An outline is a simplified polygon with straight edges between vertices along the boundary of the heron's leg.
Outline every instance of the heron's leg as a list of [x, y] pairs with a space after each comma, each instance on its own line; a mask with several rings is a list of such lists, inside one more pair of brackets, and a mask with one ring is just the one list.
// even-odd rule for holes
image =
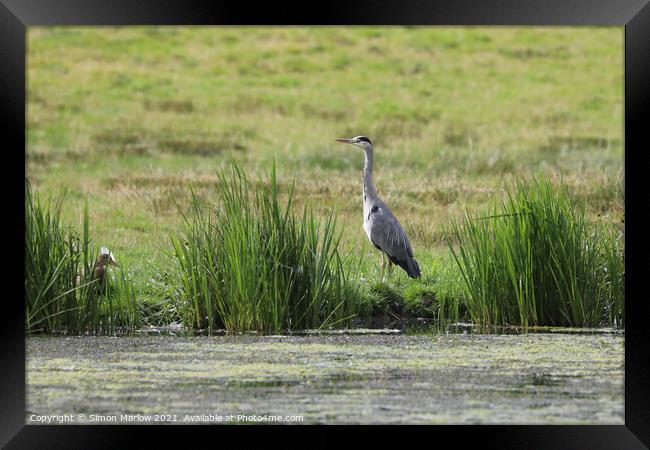
[[391, 260], [389, 258], [388, 265], [388, 269], [389, 279], [391, 275], [392, 274], [392, 270], [393, 264]]
[[381, 253], [382, 259], [381, 269], [382, 267], [382, 281], [384, 280], [385, 266], [385, 255], [382, 251]]

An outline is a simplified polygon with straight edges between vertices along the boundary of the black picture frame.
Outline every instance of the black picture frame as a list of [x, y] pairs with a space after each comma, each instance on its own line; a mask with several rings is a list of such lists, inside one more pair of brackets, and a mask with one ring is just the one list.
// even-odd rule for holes
[[[647, 247], [643, 227], [645, 199], [642, 156], [649, 149], [645, 135], [650, 117], [650, 5], [644, 0], [609, 1], [605, 0], [412, 0], [408, 2], [328, 2], [320, 4], [252, 4], [201, 0], [175, 2], [160, 0], [0, 0], [0, 115], [5, 145], [2, 155], [9, 166], [3, 174], [4, 189], [6, 237], [25, 228], [17, 217], [24, 201], [17, 194], [22, 182], [12, 166], [20, 164], [20, 146], [25, 150], [26, 27], [40, 25], [186, 25], [190, 24], [325, 25], [357, 24], [370, 25], [616, 25], [625, 27], [625, 142], [626, 242], [626, 281], [625, 386], [625, 426], [441, 426], [432, 430], [427, 427], [406, 427], [411, 438], [416, 431], [425, 442], [443, 443], [449, 437], [456, 447], [466, 444], [470, 435], [489, 448], [547, 448], [630, 449], [650, 446], [650, 397], [648, 364], [650, 360], [648, 326], [644, 324], [647, 302], [643, 295], [643, 252]], [[25, 426], [25, 360], [24, 307], [17, 287], [16, 294], [4, 292], [1, 365], [2, 369], [0, 444], [10, 448], [120, 448], [136, 442], [136, 434], [145, 433], [150, 445], [168, 440], [170, 432], [186, 434], [188, 443], [195, 446], [196, 431], [187, 427], [99, 426]], [[12, 252], [3, 251], [3, 260], [8, 263], [4, 272], [10, 284], [20, 276], [19, 258], [15, 260]], [[214, 436], [213, 443], [220, 445], [227, 427], [200, 427]], [[392, 427], [373, 427], [372, 434], [382, 438], [401, 430]], [[264, 427], [261, 431], [285, 440], [286, 427]], [[18, 237], [6, 243], [16, 245], [15, 254], [21, 254]], [[313, 427], [292, 427], [292, 431], [309, 432]], [[242, 432], [241, 428], [229, 428], [228, 432]]]

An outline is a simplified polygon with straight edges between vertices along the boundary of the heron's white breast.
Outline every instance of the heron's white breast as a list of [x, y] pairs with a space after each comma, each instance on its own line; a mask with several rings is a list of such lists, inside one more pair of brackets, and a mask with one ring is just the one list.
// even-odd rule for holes
[[372, 242], [370, 231], [369, 222], [369, 215], [370, 207], [368, 202], [364, 200], [363, 205], [363, 228], [369, 240]]

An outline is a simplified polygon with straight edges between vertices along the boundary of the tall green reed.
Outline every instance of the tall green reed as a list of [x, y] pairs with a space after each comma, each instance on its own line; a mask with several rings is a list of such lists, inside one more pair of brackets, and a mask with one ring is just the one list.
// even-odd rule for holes
[[219, 182], [215, 193], [217, 204], [204, 202], [192, 191], [192, 213], [184, 218], [184, 224], [180, 231], [171, 235], [173, 251], [180, 268], [178, 282], [179, 314], [186, 327], [213, 330], [221, 327], [231, 331], [254, 330], [268, 332], [327, 327], [344, 324], [358, 312], [356, 289], [350, 281], [350, 268], [344, 266], [344, 258], [339, 252], [340, 233], [336, 232], [336, 221], [333, 213], [322, 219], [316, 218], [311, 210], [304, 206], [301, 216], [293, 213], [292, 189], [285, 204], [281, 203], [274, 166], [268, 184], [250, 181], [234, 162], [229, 169], [217, 171]]
[[92, 253], [89, 235], [89, 216], [87, 203], [84, 210], [82, 235], [60, 221], [65, 193], [44, 202], [35, 197], [27, 177], [25, 183], [25, 329], [27, 333], [51, 333], [58, 332], [72, 334], [129, 332], [140, 324], [140, 316], [137, 311], [134, 292], [125, 267], [116, 275], [107, 274], [106, 281], [102, 286], [92, 276], [96, 255]]
[[480, 217], [467, 213], [460, 222], [452, 223], [453, 235], [458, 241], [457, 249], [449, 240], [448, 245], [460, 270], [470, 317], [475, 322], [496, 325], [548, 325], [597, 326], [603, 324], [622, 324], [624, 316], [624, 251], [617, 237], [610, 229], [589, 223], [583, 210], [575, 206], [566, 187], [555, 188], [546, 180], [534, 180], [529, 186], [518, 180], [515, 191], [508, 189], [505, 197], [484, 216]]
[[60, 196], [43, 204], [33, 197], [30, 182], [25, 178], [25, 309], [26, 329], [30, 332], [39, 331], [52, 332], [61, 321], [74, 320], [77, 307], [76, 291], [77, 287], [76, 279], [79, 267], [79, 258], [75, 256], [80, 243], [79, 236], [65, 230], [60, 221], [60, 214], [64, 196]]

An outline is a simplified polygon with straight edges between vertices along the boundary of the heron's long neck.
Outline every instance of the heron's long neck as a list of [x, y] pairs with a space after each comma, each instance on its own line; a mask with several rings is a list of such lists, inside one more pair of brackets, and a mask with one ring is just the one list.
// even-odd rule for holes
[[373, 162], [373, 149], [368, 149], [364, 151], [365, 155], [365, 162], [363, 172], [363, 189], [364, 195], [370, 198], [376, 198], [377, 194], [372, 180]]

